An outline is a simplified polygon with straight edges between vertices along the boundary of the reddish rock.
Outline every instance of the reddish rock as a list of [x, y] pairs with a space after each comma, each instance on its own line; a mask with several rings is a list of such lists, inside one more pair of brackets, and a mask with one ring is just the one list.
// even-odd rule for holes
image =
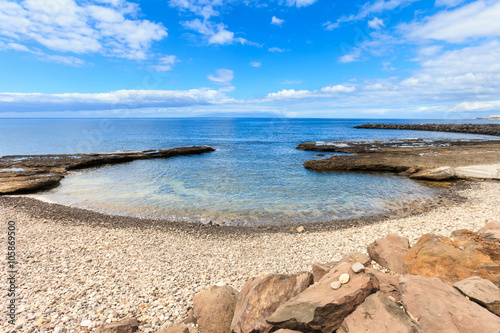
[[494, 284], [490, 281], [476, 276], [474, 276], [458, 282], [454, 284], [454, 287], [461, 291], [464, 295], [468, 296], [471, 300], [477, 303], [500, 317], [500, 289]]
[[404, 264], [403, 256], [407, 254], [410, 247], [408, 239], [395, 234], [390, 234], [384, 238], [378, 239], [374, 242], [368, 245], [367, 250], [368, 253], [372, 259], [382, 266], [389, 269], [394, 272], [401, 274], [407, 273], [407, 270]]
[[435, 235], [429, 234], [422, 236], [416, 244], [412, 247], [404, 258], [409, 273], [429, 277], [435, 277], [451, 285], [472, 276], [477, 276], [487, 279], [500, 286], [500, 243], [488, 242], [471, 231], [464, 230], [460, 230], [453, 233], [454, 237], [440, 237]]
[[299, 331], [291, 330], [287, 329], [280, 329], [274, 332], [275, 333], [302, 333]]
[[139, 327], [138, 322], [136, 318], [127, 318], [122, 320], [104, 325], [97, 329], [95, 333], [130, 333], [137, 332]]
[[[340, 325], [346, 316], [353, 312], [359, 304], [363, 302], [368, 295], [378, 290], [379, 283], [373, 274], [364, 272], [356, 274], [350, 269], [351, 265], [347, 263], [342, 263], [335, 267], [316, 284], [310, 287], [281, 306], [266, 321], [278, 328], [289, 329], [304, 332], [317, 332], [330, 333], [335, 331]], [[339, 280], [340, 275], [347, 273], [350, 275], [350, 281], [339, 289], [335, 290], [330, 287], [331, 283]]]
[[417, 320], [422, 328], [427, 332], [454, 333], [500, 332], [500, 318], [465, 297], [454, 288], [435, 278], [430, 278], [414, 275], [406, 275], [400, 278], [401, 283], [400, 285], [403, 295], [403, 304], [405, 309], [409, 315]]
[[399, 276], [395, 275], [387, 274], [376, 269], [372, 268], [365, 268], [365, 271], [374, 275], [378, 279], [379, 283], [379, 292], [387, 296], [392, 296], [396, 301], [400, 301], [402, 297], [399, 285]]
[[424, 333], [424, 331], [416, 321], [411, 318], [402, 310], [398, 304], [379, 291], [367, 297], [363, 303], [357, 307], [354, 312], [347, 316], [337, 331], [337, 333], [370, 332], [412, 333]]
[[327, 273], [334, 267], [339, 264], [344, 262], [351, 263], [360, 262], [367, 268], [371, 263], [371, 259], [369, 255], [359, 252], [355, 251], [349, 253], [345, 255], [338, 261], [333, 261], [329, 263], [323, 264], [315, 262], [312, 266], [314, 278], [314, 282], [317, 282]]
[[235, 307], [238, 296], [238, 292], [233, 288], [229, 286], [210, 286], [208, 289], [198, 294], [193, 297], [193, 311], [198, 323], [198, 327], [201, 333], [229, 333], [230, 329], [231, 321], [233, 317]]
[[194, 328], [187, 325], [181, 324], [179, 325], [177, 325], [171, 326], [167, 328], [156, 332], [157, 333], [197, 333], [197, 330]]
[[500, 243], [500, 221], [492, 221], [482, 228], [477, 232], [478, 235], [486, 240], [487, 241]]
[[269, 332], [272, 327], [265, 320], [269, 316], [282, 304], [303, 291], [313, 283], [313, 276], [309, 271], [294, 275], [284, 275], [278, 274], [252, 278], [246, 282], [242, 289], [238, 298], [234, 315], [231, 325], [231, 331], [237, 333], [248, 333]]

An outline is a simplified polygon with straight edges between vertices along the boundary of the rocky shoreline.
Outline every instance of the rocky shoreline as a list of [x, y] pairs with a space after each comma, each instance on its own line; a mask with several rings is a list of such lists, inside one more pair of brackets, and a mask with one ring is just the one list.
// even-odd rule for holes
[[500, 124], [374, 124], [368, 123], [359, 126], [355, 126], [354, 128], [371, 129], [384, 129], [407, 130], [430, 131], [464, 133], [488, 135], [496, 136], [500, 136]]
[[58, 184], [70, 170], [80, 169], [99, 166], [107, 164], [112, 164], [123, 163], [138, 160], [160, 158], [167, 158], [175, 156], [199, 154], [215, 151], [212, 147], [204, 146], [194, 146], [190, 147], [181, 147], [169, 149], [151, 150], [132, 152], [123, 152], [92, 154], [70, 154], [48, 155], [16, 155], [0, 157], [0, 195], [4, 194], [19, 193], [33, 193]]
[[[283, 274], [290, 276], [302, 271], [310, 271], [312, 262], [329, 263], [354, 251], [365, 252], [368, 244], [393, 232], [408, 238], [412, 247], [422, 234], [429, 233], [445, 236], [458, 229], [479, 230], [488, 221], [500, 215], [497, 199], [500, 195], [499, 182], [475, 182], [457, 191], [466, 201], [452, 202], [415, 215], [398, 218], [389, 218], [374, 224], [356, 225], [346, 228], [315, 231], [306, 225], [305, 230], [283, 231], [254, 230], [239, 232], [229, 227], [201, 226], [182, 227], [172, 224], [161, 227], [161, 222], [150, 221], [141, 227], [139, 219], [135, 224], [130, 218], [112, 217], [92, 212], [71, 214], [72, 208], [46, 203], [20, 196], [3, 196], [0, 201], [0, 215], [3, 219], [16, 220], [19, 228], [19, 268], [20, 274], [18, 332], [48, 331], [61, 332], [95, 331], [104, 324], [120, 325], [122, 318], [134, 317], [137, 321], [129, 320], [129, 325], [142, 332], [155, 332], [190, 319], [189, 311], [195, 302], [195, 296], [213, 285], [228, 285], [242, 292], [246, 281], [253, 276]], [[199, 326], [169, 328], [169, 332], [206, 332]], [[0, 330], [10, 331], [11, 327], [3, 323]], [[1, 304], [6, 304], [6, 294], [1, 294]], [[1, 265], [5, 264], [5, 257], [1, 257]], [[4, 306], [0, 311], [4, 315], [6, 310]]]
[[307, 169], [324, 172], [352, 171], [373, 172], [377, 171], [392, 172], [418, 179], [438, 181], [454, 179], [500, 179], [500, 140], [440, 140], [436, 141], [416, 139], [398, 140], [367, 142], [363, 141], [357, 142], [309, 142], [300, 144], [297, 148], [302, 150], [323, 151], [345, 153], [341, 155], [335, 155], [325, 159], [318, 159], [306, 161], [303, 165]]

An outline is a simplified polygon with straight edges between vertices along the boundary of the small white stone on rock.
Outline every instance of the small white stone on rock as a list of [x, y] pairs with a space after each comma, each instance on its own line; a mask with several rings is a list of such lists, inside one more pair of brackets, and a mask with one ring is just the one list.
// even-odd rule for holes
[[359, 262], [357, 262], [353, 264], [351, 268], [354, 273], [359, 273], [363, 271], [364, 271], [365, 268], [363, 264]]
[[330, 286], [332, 289], [336, 290], [340, 288], [342, 284], [338, 281], [335, 281], [331, 283]]
[[349, 274], [345, 273], [343, 274], [341, 274], [339, 278], [339, 282], [342, 284], [344, 284], [348, 283], [350, 278]]

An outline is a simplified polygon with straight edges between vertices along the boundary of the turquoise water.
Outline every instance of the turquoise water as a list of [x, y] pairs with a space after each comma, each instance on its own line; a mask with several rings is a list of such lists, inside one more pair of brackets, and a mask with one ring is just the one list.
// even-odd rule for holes
[[44, 200], [116, 214], [190, 221], [212, 222], [230, 225], [250, 225], [319, 222], [378, 213], [400, 203], [428, 197], [433, 194], [434, 190], [410, 179], [391, 174], [345, 173], [320, 173], [304, 169], [301, 164], [311, 158], [325, 158], [314, 153], [294, 149], [300, 142], [322, 140], [376, 140], [397, 138], [456, 139], [489, 138], [485, 136], [447, 133], [385, 130], [352, 129], [352, 127], [372, 120], [292, 119], [221, 119], [191, 118], [187, 119], [27, 119], [0, 120], [0, 155], [27, 154], [106, 152], [167, 148], [192, 145], [208, 145], [216, 148], [216, 152], [194, 156], [181, 156], [168, 159], [136, 161], [124, 164], [100, 167], [73, 172], [62, 181], [60, 186], [36, 196]]

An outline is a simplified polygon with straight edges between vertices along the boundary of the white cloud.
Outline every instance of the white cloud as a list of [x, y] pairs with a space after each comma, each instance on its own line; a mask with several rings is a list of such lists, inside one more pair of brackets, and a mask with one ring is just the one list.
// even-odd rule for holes
[[340, 23], [337, 22], [333, 23], [331, 21], [327, 21], [321, 26], [323, 26], [325, 30], [331, 31], [340, 26]]
[[217, 90], [207, 89], [192, 89], [183, 91], [161, 90], [121, 90], [107, 93], [85, 94], [77, 93], [55, 94], [25, 93], [0, 93], [0, 109], [14, 111], [26, 112], [31, 111], [41, 112], [48, 111], [59, 111], [98, 110], [131, 109], [151, 107], [180, 107], [229, 103], [233, 101], [222, 92]]
[[215, 76], [214, 74], [210, 74], [206, 77], [214, 84], [224, 86], [219, 90], [228, 92], [229, 91], [233, 91], [235, 88], [232, 86], [231, 81], [232, 81], [234, 77], [234, 73], [232, 70], [226, 69], [218, 69], [217, 68]]
[[196, 31], [204, 36], [207, 44], [224, 45], [228, 45], [236, 43], [239, 43], [243, 45], [250, 45], [259, 47], [262, 45], [247, 40], [247, 39], [240, 37], [235, 37], [235, 34], [233, 32], [226, 30], [226, 26], [222, 23], [217, 25], [210, 21], [203, 21], [203, 22], [199, 19], [192, 19], [194, 20], [181, 22], [184, 28]]
[[457, 6], [463, 3], [466, 0], [436, 0], [435, 2], [435, 6], [438, 7], [445, 7], [452, 8]]
[[313, 4], [318, 0], [287, 0], [286, 3], [287, 6], [292, 7], [294, 6], [298, 8], [303, 7], [305, 7]]
[[159, 58], [159, 64], [154, 66], [151, 66], [151, 68], [158, 72], [161, 72], [170, 71], [175, 63], [179, 61], [175, 55], [169, 55]]
[[252, 61], [251, 63], [250, 61], [250, 66], [258, 68], [261, 67], [261, 62], [259, 61]]
[[79, 67], [85, 65], [84, 61], [78, 58], [71, 56], [50, 55], [44, 55], [40, 56], [40, 58], [45, 61], [58, 63], [75, 67]]
[[285, 21], [284, 19], [280, 19], [275, 16], [273, 16], [271, 22], [271, 24], [279, 26], [281, 26]]
[[268, 49], [269, 52], [276, 53], [281, 53], [291, 51], [288, 49], [284, 49], [276, 47], [272, 47]]
[[339, 60], [340, 63], [347, 63], [359, 61], [361, 56], [361, 52], [360, 49], [355, 49], [352, 53], [346, 54], [340, 57]]
[[369, 20], [368, 23], [369, 27], [373, 29], [379, 29], [383, 27], [385, 27], [385, 25], [382, 19], [376, 17], [372, 20]]
[[167, 36], [166, 28], [160, 23], [124, 17], [128, 15], [135, 17], [139, 11], [138, 5], [121, 0], [108, 2], [104, 5], [89, 2], [78, 4], [73, 0], [27, 0], [20, 3], [5, 1], [0, 2], [0, 35], [10, 42], [22, 45], [26, 43], [35, 42], [51, 50], [81, 54], [88, 53], [100, 53], [104, 55], [134, 59], [145, 59], [151, 43], [162, 39]]
[[300, 90], [288, 89], [282, 90], [276, 93], [270, 93], [261, 101], [266, 102], [270, 102], [288, 100], [297, 100], [319, 98], [329, 98], [337, 96], [342, 93], [350, 93], [356, 90], [355, 86], [336, 85], [334, 86], [330, 86], [324, 87], [320, 89], [311, 91], [309, 90]]
[[500, 2], [494, 1], [479, 0], [456, 9], [440, 12], [421, 21], [403, 25], [399, 28], [410, 38], [418, 40], [425, 39], [443, 41], [451, 43], [461, 43], [473, 39], [489, 37], [500, 37]]

